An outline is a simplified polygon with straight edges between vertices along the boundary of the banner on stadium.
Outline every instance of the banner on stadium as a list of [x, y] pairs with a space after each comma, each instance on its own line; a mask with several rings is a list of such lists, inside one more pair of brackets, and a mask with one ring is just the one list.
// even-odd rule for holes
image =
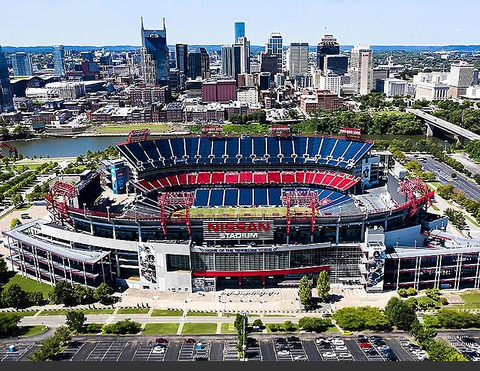
[[203, 221], [203, 232], [204, 240], [213, 240], [217, 241], [226, 240], [272, 240], [274, 237], [274, 222], [271, 220], [251, 220], [247, 221]]

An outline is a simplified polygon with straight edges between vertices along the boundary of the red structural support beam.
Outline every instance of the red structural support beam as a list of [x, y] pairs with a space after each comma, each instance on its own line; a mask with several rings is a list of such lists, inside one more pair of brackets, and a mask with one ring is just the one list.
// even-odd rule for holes
[[195, 200], [195, 192], [165, 192], [163, 193], [159, 193], [158, 198], [158, 203], [161, 209], [160, 217], [162, 230], [165, 237], [167, 236], [166, 221], [172, 212], [176, 210], [185, 209], [186, 212], [185, 217], [186, 226], [187, 226], [188, 235], [191, 236], [191, 232], [190, 209], [193, 205]]

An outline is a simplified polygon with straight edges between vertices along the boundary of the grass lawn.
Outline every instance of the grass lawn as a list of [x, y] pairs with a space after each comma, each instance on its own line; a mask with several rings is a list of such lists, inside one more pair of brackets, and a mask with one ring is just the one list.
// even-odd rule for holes
[[431, 185], [436, 188], [439, 186], [441, 186], [441, 183], [439, 182], [430, 182]]
[[15, 315], [20, 315], [22, 317], [30, 316], [34, 316], [38, 311], [34, 310], [29, 310], [27, 311], [9, 312], [7, 313], [17, 314]]
[[118, 314], [146, 314], [149, 312], [149, 308], [120, 308], [117, 313]]
[[472, 291], [468, 291], [459, 295], [465, 303], [465, 306], [461, 305], [456, 306], [457, 308], [474, 309], [480, 309], [480, 291], [476, 290]]
[[172, 335], [177, 334], [178, 329], [180, 324], [176, 323], [147, 323], [144, 328], [142, 332], [142, 335]]
[[18, 207], [13, 210], [15, 211], [25, 211], [31, 208], [32, 205], [25, 205], [27, 206]]
[[18, 274], [9, 279], [5, 286], [6, 289], [10, 285], [15, 283], [21, 286], [23, 290], [32, 292], [35, 291], [39, 291], [43, 293], [44, 298], [47, 298], [49, 294], [53, 291], [53, 287], [47, 284], [41, 283], [29, 278], [26, 278]]
[[206, 312], [188, 311], [187, 314], [187, 316], [217, 316], [219, 315], [215, 312]]
[[182, 334], [215, 334], [217, 329], [217, 323], [185, 323], [183, 326], [182, 330]]
[[464, 217], [471, 222], [474, 226], [479, 227], [480, 227], [480, 226], [474, 219], [469, 216], [465, 214], [464, 213]]
[[19, 332], [18, 336], [32, 336], [41, 334], [48, 330], [49, 327], [44, 325], [34, 325], [32, 326], [21, 326]]
[[154, 309], [151, 314], [151, 316], [182, 316], [183, 314], [184, 313], [180, 310], [170, 310], [158, 309]]
[[87, 309], [83, 310], [67, 309], [60, 309], [56, 310], [44, 310], [39, 314], [40, 316], [61, 315], [66, 315], [67, 313], [68, 312], [73, 310], [82, 312], [86, 315], [91, 314], [113, 314], [114, 310], [115, 309]]
[[130, 131], [149, 128], [152, 133], [167, 132], [171, 131], [174, 127], [169, 125], [161, 124], [154, 124], [150, 125], [146, 124], [140, 124], [136, 125], [114, 125], [102, 126], [96, 129], [96, 132], [102, 134], [121, 134], [123, 133], [128, 134]]
[[434, 210], [439, 211], [440, 210], [436, 205], [432, 203], [431, 205]]
[[[229, 218], [236, 217], [238, 213], [242, 217], [253, 217], [262, 218], [263, 216], [267, 217], [277, 217], [286, 215], [286, 207], [260, 207], [238, 208], [233, 207], [227, 208], [198, 208], [190, 208], [190, 214], [192, 218], [209, 218], [213, 215], [217, 218], [223, 218], [221, 217]], [[299, 216], [309, 217], [311, 213], [310, 209], [305, 207], [292, 207], [291, 210], [292, 216]], [[174, 215], [180, 216], [185, 214], [185, 210], [181, 210], [174, 213]]]
[[221, 326], [221, 333], [224, 334], [233, 334], [237, 333], [237, 330], [235, 328], [233, 323], [222, 323]]
[[339, 332], [337, 327], [335, 326], [331, 326], [327, 328], [325, 332], [328, 333], [335, 333]]

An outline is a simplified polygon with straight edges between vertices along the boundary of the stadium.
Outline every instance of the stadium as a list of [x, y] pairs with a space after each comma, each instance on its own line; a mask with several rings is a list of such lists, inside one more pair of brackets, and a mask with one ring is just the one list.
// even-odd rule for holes
[[[125, 142], [116, 143], [121, 159], [103, 161], [96, 172], [86, 171], [73, 181], [56, 181], [45, 198], [52, 220], [39, 219], [5, 232], [12, 267], [26, 275], [51, 284], [62, 280], [91, 287], [107, 282], [114, 287], [132, 287], [174, 292], [212, 291], [225, 288], [294, 287], [304, 274], [314, 280], [322, 270], [328, 270], [333, 283], [364, 285], [367, 291], [380, 291], [412, 286], [418, 288], [439, 287], [450, 282], [451, 276], [439, 274], [424, 280], [418, 272], [423, 269], [424, 258], [432, 249], [430, 231], [444, 229], [448, 219], [426, 213], [433, 194], [420, 179], [408, 179], [392, 169], [389, 151], [375, 152], [371, 141], [363, 140], [358, 129], [343, 128], [339, 136], [303, 135], [290, 134], [288, 126], [272, 126], [269, 135], [223, 135], [219, 126], [204, 126], [202, 134], [153, 138], [148, 130], [132, 131]], [[455, 267], [453, 286], [478, 288], [478, 248], [472, 248], [473, 267], [464, 275], [461, 265]], [[441, 245], [439, 256], [452, 253], [450, 248]], [[424, 260], [437, 268], [444, 263]], [[463, 254], [463, 245], [456, 248], [456, 254]]]

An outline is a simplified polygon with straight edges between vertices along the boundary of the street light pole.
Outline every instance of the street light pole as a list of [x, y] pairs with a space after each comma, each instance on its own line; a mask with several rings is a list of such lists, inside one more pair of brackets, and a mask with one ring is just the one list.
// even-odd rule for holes
[[242, 347], [243, 361], [245, 361], [245, 352], [246, 348], [245, 339], [245, 333], [246, 321], [248, 314], [248, 312], [244, 312], [243, 315], [244, 316], [243, 321], [243, 332], [242, 343]]

